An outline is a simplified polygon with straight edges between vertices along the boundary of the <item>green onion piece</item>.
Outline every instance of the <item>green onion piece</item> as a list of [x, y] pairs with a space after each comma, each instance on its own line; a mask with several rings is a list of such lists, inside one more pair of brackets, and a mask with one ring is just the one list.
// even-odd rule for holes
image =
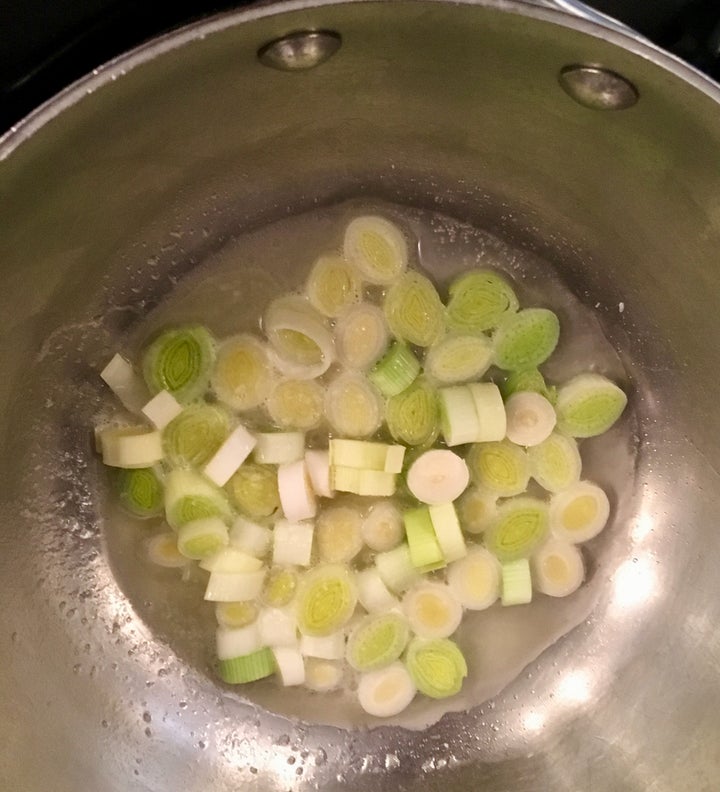
[[208, 404], [194, 404], [187, 407], [164, 428], [162, 436], [164, 454], [170, 465], [174, 467], [190, 466], [202, 467], [211, 459], [226, 439], [230, 431], [230, 421], [228, 413], [222, 407]]
[[162, 332], [144, 351], [142, 361], [143, 375], [150, 391], [154, 394], [166, 389], [181, 403], [188, 403], [202, 396], [208, 388], [211, 374], [215, 359], [215, 341], [207, 329], [198, 325], [185, 325]]
[[504, 320], [493, 335], [494, 356], [495, 364], [501, 369], [513, 371], [536, 367], [548, 359], [557, 346], [560, 330], [559, 321], [555, 313], [547, 309], [539, 308], [529, 308], [520, 311]]
[[352, 266], [341, 256], [334, 254], [323, 254], [315, 262], [307, 279], [306, 292], [313, 307], [325, 316], [333, 318], [338, 316], [350, 305], [359, 302], [361, 295], [361, 284]]
[[366, 616], [350, 634], [347, 644], [346, 655], [348, 662], [355, 670], [363, 672], [383, 668], [399, 658], [407, 645], [410, 635], [407, 621], [397, 613], [384, 613]]
[[412, 679], [418, 690], [426, 696], [437, 699], [450, 697], [458, 693], [468, 672], [466, 660], [456, 643], [446, 638], [434, 639], [415, 638], [410, 643], [406, 655], [405, 662]]
[[574, 437], [583, 438], [596, 436], [605, 432], [618, 420], [627, 403], [627, 396], [619, 387], [602, 375], [586, 372], [575, 377], [559, 388], [557, 399], [558, 429]]
[[449, 328], [460, 332], [477, 334], [495, 328], [504, 318], [518, 310], [519, 304], [513, 289], [506, 280], [496, 273], [486, 270], [474, 270], [460, 276], [449, 286], [449, 298], [447, 310], [447, 323]]
[[434, 343], [442, 334], [444, 327], [443, 307], [436, 289], [430, 280], [417, 272], [407, 272], [397, 279], [389, 289], [385, 297], [383, 308], [391, 331], [397, 339], [422, 347], [427, 347]]
[[279, 427], [287, 429], [308, 430], [316, 427], [320, 424], [323, 414], [324, 389], [316, 380], [287, 379], [277, 384], [268, 398], [267, 403], [267, 409], [270, 416]]
[[419, 568], [444, 562], [444, 556], [436, 535], [429, 509], [424, 506], [403, 512], [403, 519], [412, 563], [415, 567]]
[[507, 440], [503, 441], [473, 444], [467, 458], [467, 463], [473, 479], [477, 484], [501, 497], [510, 497], [524, 492], [527, 488], [530, 475], [530, 468], [527, 454], [525, 450]]
[[298, 582], [298, 577], [297, 572], [291, 568], [274, 567], [268, 574], [265, 580], [261, 597], [264, 603], [272, 607], [282, 607], [290, 603], [295, 596]]
[[580, 480], [582, 462], [577, 443], [574, 439], [554, 431], [545, 441], [528, 449], [528, 456], [531, 475], [543, 488], [550, 492], [560, 492]]
[[352, 616], [357, 602], [357, 592], [352, 572], [348, 566], [339, 564], [329, 564], [316, 567], [302, 575], [296, 597], [296, 606], [299, 628], [302, 633], [313, 636], [324, 636], [335, 632], [344, 626]]
[[529, 557], [545, 540], [549, 532], [549, 512], [547, 503], [533, 497], [517, 497], [503, 503], [498, 509], [496, 521], [484, 534], [484, 543], [488, 550], [496, 555], [502, 563]]
[[532, 601], [532, 588], [530, 566], [527, 557], [502, 564], [501, 579], [501, 601], [503, 606], [509, 606], [527, 604]]
[[439, 432], [439, 405], [437, 391], [425, 381], [419, 377], [409, 388], [387, 400], [385, 416], [389, 431], [395, 440], [408, 445], [426, 447], [434, 442]]
[[479, 379], [491, 365], [493, 350], [491, 341], [485, 335], [451, 335], [445, 337], [428, 349], [425, 359], [425, 371], [428, 376], [442, 384], [462, 383]]
[[241, 684], [259, 680], [272, 675], [275, 671], [275, 663], [272, 651], [265, 647], [248, 655], [219, 661], [219, 675], [226, 684]]
[[419, 374], [421, 369], [420, 363], [406, 344], [396, 341], [370, 371], [368, 375], [369, 379], [385, 397], [395, 396], [409, 387]]
[[182, 555], [194, 560], [200, 560], [208, 558], [217, 553], [229, 544], [228, 528], [219, 517], [206, 517], [193, 520], [182, 525], [178, 531], [178, 549]]
[[517, 392], [535, 392], [545, 397], [551, 404], [555, 405], [557, 398], [557, 388], [553, 386], [548, 386], [541, 372], [536, 368], [530, 368], [518, 371], [514, 371], [508, 374], [504, 382], [500, 386], [503, 396], [506, 400], [512, 395]]
[[249, 516], [257, 518], [270, 516], [280, 508], [280, 502], [277, 473], [277, 468], [273, 465], [268, 465], [246, 462], [240, 466], [230, 479], [226, 486], [232, 501], [240, 511]]
[[189, 470], [176, 469], [170, 472], [165, 479], [164, 501], [166, 518], [170, 526], [176, 530], [186, 523], [198, 519], [208, 517], [219, 517], [225, 520], [229, 520], [231, 514], [229, 504], [224, 492], [201, 475]]
[[124, 509], [134, 516], [143, 519], [154, 517], [163, 513], [163, 486], [154, 469], [148, 468], [122, 469], [118, 468], [113, 478], [116, 489], [119, 495], [120, 502]]
[[211, 381], [213, 389], [219, 400], [238, 411], [245, 411], [259, 406], [269, 394], [273, 379], [273, 370], [268, 354], [266, 344], [251, 334], [243, 334], [225, 340], [219, 347]]

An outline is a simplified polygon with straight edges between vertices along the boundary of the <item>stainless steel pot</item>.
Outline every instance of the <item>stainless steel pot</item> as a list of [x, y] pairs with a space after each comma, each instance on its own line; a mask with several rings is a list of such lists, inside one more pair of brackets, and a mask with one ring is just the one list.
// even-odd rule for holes
[[[658, 792], [714, 790], [720, 777], [720, 653], [717, 520], [720, 420], [716, 391], [720, 358], [716, 316], [720, 302], [720, 89], [702, 76], [623, 29], [508, 0], [452, 3], [287, 3], [221, 16], [158, 40], [100, 69], [28, 118], [0, 142], [0, 196], [2, 460], [0, 666], [0, 777], [6, 790], [326, 789], [651, 790]], [[261, 226], [271, 219], [359, 194], [434, 208], [490, 231], [541, 258], [595, 313], [629, 373], [641, 445], [614, 528], [616, 552], [599, 571], [602, 587], [591, 617], [540, 656], [501, 695], [470, 712], [450, 715], [421, 733], [386, 728], [358, 733], [291, 722], [232, 698], [215, 685], [182, 600], [169, 603], [162, 580], [133, 578], [132, 541], [104, 524], [88, 426], [101, 397], [95, 371], [127, 333], [233, 231]], [[257, 57], [264, 46], [299, 30], [333, 34], [287, 39]]]

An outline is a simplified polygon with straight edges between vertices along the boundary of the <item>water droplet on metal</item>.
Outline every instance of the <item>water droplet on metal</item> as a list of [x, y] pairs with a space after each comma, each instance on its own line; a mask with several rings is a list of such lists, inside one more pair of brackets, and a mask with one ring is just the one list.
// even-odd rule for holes
[[336, 53], [341, 45], [341, 36], [333, 31], [299, 31], [270, 42], [258, 50], [258, 58], [263, 65], [283, 71], [301, 71], [313, 68], [326, 61]]
[[635, 86], [624, 77], [608, 69], [596, 66], [578, 65], [568, 65], [561, 70], [559, 76], [560, 85], [567, 94], [581, 105], [590, 109], [601, 110], [620, 110], [627, 109], [635, 105], [639, 98], [639, 94]]

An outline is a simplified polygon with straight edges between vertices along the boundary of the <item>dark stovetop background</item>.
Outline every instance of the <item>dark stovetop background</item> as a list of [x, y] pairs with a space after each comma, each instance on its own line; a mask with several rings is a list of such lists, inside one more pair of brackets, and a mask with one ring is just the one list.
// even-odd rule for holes
[[[174, 0], [166, 5], [150, 0], [0, 0], [0, 134], [33, 109], [72, 82], [113, 57], [157, 35], [213, 13], [244, 5], [240, 2], [189, 0]], [[593, 0], [594, 7], [626, 23], [660, 45], [690, 62], [720, 81], [720, 0]]]

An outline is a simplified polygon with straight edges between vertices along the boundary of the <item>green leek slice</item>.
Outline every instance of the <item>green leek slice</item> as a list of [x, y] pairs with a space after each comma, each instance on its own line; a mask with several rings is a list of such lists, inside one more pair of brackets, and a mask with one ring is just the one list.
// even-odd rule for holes
[[245, 411], [259, 406], [267, 397], [272, 386], [274, 375], [266, 345], [252, 334], [243, 334], [224, 340], [218, 348], [217, 357], [211, 379], [212, 388], [220, 401], [239, 411]]
[[166, 330], [153, 340], [144, 351], [142, 362], [143, 375], [150, 391], [154, 394], [166, 389], [181, 403], [188, 403], [202, 396], [208, 388], [215, 359], [215, 341], [207, 329], [199, 325], [186, 325]]
[[445, 562], [442, 550], [436, 536], [429, 509], [424, 506], [403, 512], [403, 520], [412, 564], [418, 568]]
[[501, 497], [509, 497], [520, 494], [527, 489], [530, 475], [530, 467], [527, 454], [525, 450], [507, 440], [497, 442], [479, 443], [472, 445], [467, 458], [468, 466], [475, 483], [487, 490], [495, 493]]
[[118, 468], [113, 478], [120, 502], [126, 511], [136, 517], [143, 519], [154, 517], [162, 514], [164, 506], [163, 497], [163, 486], [154, 469], [150, 468], [120, 469]]
[[187, 522], [180, 526], [178, 533], [178, 549], [182, 555], [194, 560], [201, 560], [211, 557], [228, 545], [229, 541], [227, 525], [218, 517], [204, 517]]
[[366, 616], [349, 635], [346, 651], [347, 662], [356, 670], [362, 672], [370, 671], [385, 667], [399, 658], [407, 645], [410, 635], [407, 621], [397, 613], [384, 613]]
[[504, 398], [507, 399], [517, 392], [536, 392], [543, 396], [554, 406], [557, 400], [557, 388], [554, 386], [548, 386], [542, 373], [536, 368], [529, 368], [509, 373], [500, 387]]
[[385, 397], [395, 396], [408, 388], [420, 373], [421, 365], [407, 345], [396, 341], [375, 365], [368, 375], [369, 379]]
[[186, 523], [198, 519], [208, 517], [219, 517], [225, 520], [229, 520], [231, 515], [230, 507], [224, 492], [201, 475], [189, 470], [176, 469], [167, 474], [165, 481], [164, 501], [166, 518], [169, 525], [176, 530]]
[[428, 376], [439, 383], [444, 384], [462, 383], [478, 379], [487, 371], [492, 361], [493, 350], [491, 341], [485, 335], [450, 335], [443, 338], [428, 349], [425, 359], [425, 371]]
[[277, 470], [276, 466], [246, 462], [238, 468], [226, 485], [232, 501], [240, 511], [249, 516], [257, 518], [269, 517], [279, 509], [280, 503], [278, 485]]
[[420, 574], [412, 561], [408, 544], [404, 542], [391, 550], [377, 554], [375, 560], [377, 570], [384, 584], [394, 592], [402, 592], [411, 586], [420, 579]]
[[267, 409], [271, 418], [279, 427], [288, 429], [307, 430], [317, 427], [320, 423], [323, 415], [324, 389], [317, 381], [311, 380], [286, 379], [275, 386], [267, 400]]
[[431, 639], [415, 638], [409, 644], [405, 660], [406, 666], [417, 689], [426, 696], [437, 699], [447, 698], [458, 693], [468, 672], [466, 660], [456, 643], [446, 638]]
[[504, 318], [518, 310], [519, 304], [513, 289], [503, 277], [491, 271], [481, 269], [464, 273], [453, 281], [449, 288], [449, 298], [447, 310], [447, 323], [449, 328], [458, 332], [478, 334], [495, 328]]
[[166, 460], [174, 467], [189, 466], [202, 467], [211, 459], [221, 446], [230, 432], [230, 418], [226, 410], [219, 406], [201, 403], [189, 405], [164, 428], [162, 435], [163, 449]]
[[363, 521], [361, 513], [355, 508], [345, 505], [337, 505], [325, 509], [317, 516], [315, 528], [315, 539], [320, 561], [328, 563], [344, 563], [349, 562], [359, 553], [363, 546], [363, 542], [361, 530]]
[[484, 532], [484, 545], [503, 563], [529, 557], [545, 540], [549, 533], [549, 512], [547, 503], [533, 497], [517, 497], [504, 502], [499, 508], [496, 520], [492, 526]]
[[265, 580], [262, 595], [262, 599], [264, 603], [272, 607], [278, 608], [287, 605], [294, 599], [298, 583], [298, 576], [296, 571], [290, 567], [274, 567], [269, 572]]
[[443, 307], [436, 289], [430, 280], [417, 272], [407, 272], [396, 280], [387, 291], [383, 306], [389, 327], [395, 338], [422, 347], [428, 347], [440, 338], [444, 329], [444, 320]]
[[536, 367], [548, 359], [557, 346], [560, 330], [559, 321], [555, 313], [545, 308], [529, 308], [520, 311], [504, 320], [493, 334], [494, 357], [495, 363], [501, 369], [513, 371]]
[[529, 562], [527, 558], [521, 558], [503, 564], [501, 571], [501, 591], [502, 589], [501, 600], [503, 606], [510, 606], [528, 604], [532, 599], [532, 583]]
[[357, 592], [351, 569], [345, 565], [335, 564], [328, 564], [315, 567], [303, 575], [299, 584], [295, 602], [299, 628], [302, 633], [313, 636], [324, 636], [335, 632], [344, 626], [352, 616], [357, 602]]
[[428, 383], [422, 379], [417, 379], [410, 387], [389, 399], [386, 404], [385, 415], [388, 428], [393, 438], [397, 441], [408, 445], [425, 447], [431, 445], [438, 436], [440, 411], [437, 391]]
[[560, 492], [578, 481], [580, 477], [582, 462], [577, 443], [574, 439], [554, 431], [545, 441], [528, 449], [528, 456], [531, 475], [543, 488], [550, 492]]
[[244, 656], [219, 661], [219, 675], [226, 684], [242, 684], [263, 679], [275, 673], [275, 663], [272, 651], [267, 646], [254, 652]]
[[361, 284], [352, 266], [342, 257], [335, 254], [323, 254], [316, 260], [309, 274], [305, 289], [309, 299], [314, 308], [324, 315], [331, 318], [337, 317], [350, 305], [359, 302], [361, 295]]
[[586, 372], [575, 377], [559, 388], [557, 399], [558, 429], [574, 437], [583, 438], [596, 436], [605, 432], [618, 420], [627, 403], [627, 396], [619, 387], [602, 375]]
[[329, 443], [329, 461], [332, 466], [338, 466], [392, 473], [401, 473], [405, 452], [405, 447], [398, 445], [392, 445], [376, 442], [336, 438], [332, 438]]
[[360, 216], [351, 221], [346, 228], [343, 246], [343, 252], [346, 259], [354, 265], [365, 280], [375, 284], [391, 284], [406, 269], [408, 261], [408, 248], [406, 239], [400, 229], [387, 219], [377, 216]]

